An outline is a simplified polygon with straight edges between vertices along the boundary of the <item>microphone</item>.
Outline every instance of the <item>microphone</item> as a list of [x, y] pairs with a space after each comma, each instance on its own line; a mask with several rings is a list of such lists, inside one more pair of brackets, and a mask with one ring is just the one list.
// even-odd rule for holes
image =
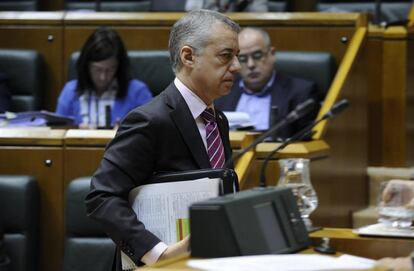
[[329, 119], [340, 113], [344, 110], [349, 106], [349, 103], [347, 99], [342, 99], [342, 100], [333, 105], [329, 111], [322, 116], [321, 121], [324, 120]]
[[110, 105], [106, 105], [105, 108], [105, 127], [106, 129], [110, 129], [111, 127], [111, 107]]
[[309, 99], [296, 106], [294, 110], [291, 111], [288, 115], [265, 132], [250, 144], [239, 152], [235, 157], [231, 158], [225, 163], [224, 168], [228, 168], [232, 163], [238, 159], [244, 154], [251, 149], [268, 137], [273, 134], [278, 130], [288, 124], [300, 118], [311, 111], [315, 107], [315, 102], [313, 99]]
[[333, 105], [330, 110], [326, 113], [319, 119], [314, 121], [296, 133], [291, 137], [285, 140], [276, 148], [268, 154], [263, 162], [261, 169], [259, 187], [266, 187], [266, 180], [265, 171], [268, 163], [275, 153], [283, 149], [292, 142], [298, 140], [302, 139], [310, 133], [312, 128], [321, 122], [325, 120], [330, 119], [340, 113], [348, 107], [349, 103], [347, 99], [342, 99], [342, 100]]

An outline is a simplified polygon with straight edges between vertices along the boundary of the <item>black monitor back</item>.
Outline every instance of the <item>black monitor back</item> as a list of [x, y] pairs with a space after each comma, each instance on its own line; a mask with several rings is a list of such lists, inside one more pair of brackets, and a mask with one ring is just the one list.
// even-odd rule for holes
[[237, 193], [211, 199], [193, 204], [190, 208], [191, 252], [193, 257], [222, 257], [267, 254], [280, 254], [296, 252], [309, 246], [310, 242], [306, 228], [302, 220], [294, 197], [290, 189], [284, 188], [270, 187], [266, 188], [258, 188], [247, 190]]

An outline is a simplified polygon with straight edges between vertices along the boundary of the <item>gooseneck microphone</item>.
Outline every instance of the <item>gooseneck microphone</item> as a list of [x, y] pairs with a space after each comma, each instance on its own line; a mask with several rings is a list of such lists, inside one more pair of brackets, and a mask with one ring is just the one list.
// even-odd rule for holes
[[296, 133], [291, 137], [283, 141], [280, 145], [267, 155], [263, 162], [261, 169], [260, 176], [260, 180], [259, 187], [266, 187], [266, 177], [265, 172], [267, 165], [270, 160], [274, 155], [276, 153], [281, 150], [294, 141], [301, 140], [310, 133], [312, 133], [311, 129], [321, 122], [325, 120], [330, 119], [340, 113], [348, 107], [349, 103], [347, 99], [342, 99], [342, 100], [333, 105], [330, 110], [321, 117], [321, 118], [314, 121]]
[[296, 108], [292, 111], [284, 118], [278, 122], [260, 136], [249, 145], [240, 151], [237, 155], [225, 162], [224, 168], [228, 168], [232, 163], [238, 159], [244, 154], [251, 149], [268, 137], [286, 125], [291, 123], [295, 121], [311, 111], [315, 106], [315, 102], [313, 99], [309, 99], [296, 106]]

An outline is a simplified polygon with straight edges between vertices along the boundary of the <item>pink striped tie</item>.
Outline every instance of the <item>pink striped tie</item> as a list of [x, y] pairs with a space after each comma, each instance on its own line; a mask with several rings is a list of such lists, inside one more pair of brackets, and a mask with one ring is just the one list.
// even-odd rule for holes
[[224, 149], [220, 135], [215, 117], [214, 110], [211, 108], [207, 108], [202, 112], [201, 116], [205, 123], [206, 127], [206, 134], [207, 150], [212, 168], [223, 168], [225, 163]]

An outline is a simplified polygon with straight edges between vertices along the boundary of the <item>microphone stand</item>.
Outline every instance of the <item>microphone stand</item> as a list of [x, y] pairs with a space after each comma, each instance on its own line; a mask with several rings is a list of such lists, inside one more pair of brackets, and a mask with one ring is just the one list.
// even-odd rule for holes
[[100, 10], [101, 12], [101, 0], [95, 0], [95, 10], [99, 12]]
[[264, 161], [263, 162], [260, 173], [260, 179], [259, 186], [262, 187], [266, 187], [266, 176], [265, 171], [268, 163], [273, 156], [279, 151], [283, 149], [292, 142], [295, 141], [300, 140], [304, 138], [310, 133], [315, 133], [311, 131], [312, 128], [322, 121], [328, 118], [325, 114], [324, 117], [308, 125], [293, 136], [283, 141], [280, 145], [267, 155]]
[[265, 171], [268, 163], [275, 153], [276, 153], [284, 148], [293, 141], [302, 139], [303, 138], [310, 133], [312, 133], [311, 129], [321, 122], [331, 118], [343, 111], [349, 104], [347, 100], [343, 99], [337, 103], [333, 106], [332, 106], [331, 110], [326, 113], [319, 119], [309, 124], [291, 137], [283, 141], [281, 145], [280, 145], [267, 155], [262, 165], [260, 174], [260, 178], [259, 187], [266, 187], [266, 178]]

